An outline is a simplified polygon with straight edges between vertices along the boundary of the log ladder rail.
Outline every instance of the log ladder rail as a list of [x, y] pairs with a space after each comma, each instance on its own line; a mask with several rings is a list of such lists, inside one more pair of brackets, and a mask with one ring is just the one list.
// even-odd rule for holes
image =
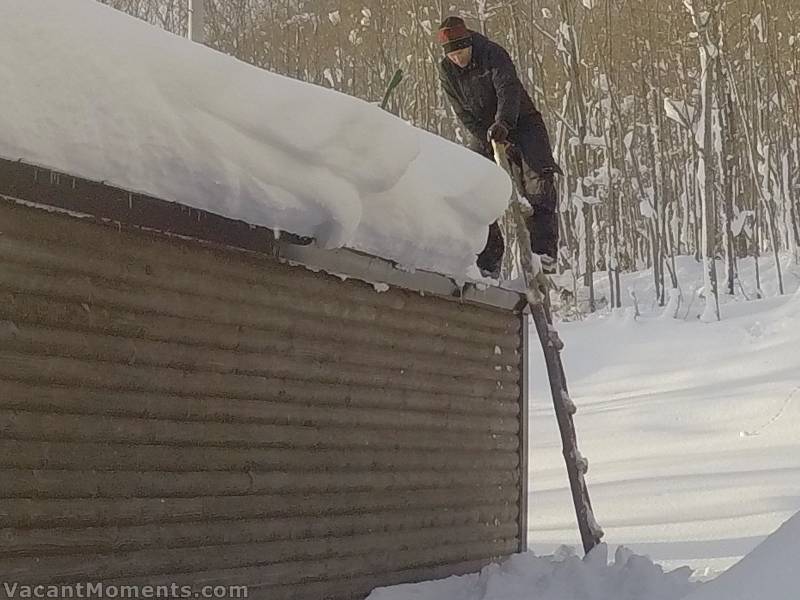
[[[564, 346], [553, 323], [549, 302], [549, 289], [551, 285], [543, 270], [538, 256], [532, 254], [529, 233], [524, 219], [522, 198], [527, 198], [525, 176], [521, 162], [510, 160], [507, 145], [492, 142], [496, 162], [511, 176], [514, 190], [509, 206], [501, 221], [501, 226], [509, 250], [506, 255], [516, 254], [525, 283], [527, 303], [544, 354], [552, 397], [562, 442], [562, 447], [583, 548], [587, 554], [601, 542], [604, 532], [595, 519], [585, 479], [589, 462], [579, 452], [573, 417], [577, 409], [570, 397], [560, 353]], [[513, 260], [504, 263], [504, 276], [508, 277], [511, 273], [509, 267], [513, 264]]]

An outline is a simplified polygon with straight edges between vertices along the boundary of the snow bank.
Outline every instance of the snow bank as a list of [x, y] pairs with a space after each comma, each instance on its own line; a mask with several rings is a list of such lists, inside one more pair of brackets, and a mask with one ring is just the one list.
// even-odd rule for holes
[[614, 561], [609, 565], [606, 545], [601, 545], [586, 558], [580, 559], [563, 549], [560, 554], [549, 557], [538, 557], [530, 553], [514, 555], [499, 565], [495, 564], [485, 568], [480, 573], [425, 583], [375, 589], [367, 600], [679, 600], [691, 592], [696, 585], [689, 582], [690, 569], [680, 569], [668, 574], [646, 558], [637, 556], [622, 548], [618, 549]]
[[370, 104], [336, 92], [272, 74], [153, 27], [92, 0], [3, 0], [0, 4], [0, 83], [4, 105], [0, 115], [0, 157], [22, 160], [248, 222], [313, 237], [326, 248], [347, 245], [409, 266], [462, 275], [485, 243], [488, 224], [503, 212], [510, 194], [510, 181], [497, 166], [450, 142], [416, 128]]
[[632, 553], [622, 547], [618, 548], [613, 562], [608, 564], [607, 547], [603, 544], [583, 559], [577, 558], [565, 547], [552, 557], [538, 557], [531, 553], [515, 555], [502, 563], [490, 565], [478, 573], [418, 584], [410, 584], [374, 590], [367, 600], [797, 600], [800, 582], [800, 512], [739, 563], [708, 584], [690, 583], [691, 568], [686, 567], [667, 573], [649, 559]]
[[798, 513], [742, 560], [717, 578], [686, 598], [686, 600], [796, 600], [800, 595], [800, 513]]

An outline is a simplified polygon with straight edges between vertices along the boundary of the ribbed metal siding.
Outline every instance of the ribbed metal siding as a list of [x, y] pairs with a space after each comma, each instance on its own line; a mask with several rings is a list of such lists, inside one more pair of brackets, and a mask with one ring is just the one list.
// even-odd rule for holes
[[518, 549], [520, 369], [520, 324], [512, 313], [394, 289], [381, 294], [363, 282], [341, 279], [264, 258], [143, 232], [124, 231], [5, 202], [0, 202], [0, 557], [0, 571], [8, 581], [213, 584], [249, 585], [251, 598], [360, 598], [375, 586], [465, 572]]

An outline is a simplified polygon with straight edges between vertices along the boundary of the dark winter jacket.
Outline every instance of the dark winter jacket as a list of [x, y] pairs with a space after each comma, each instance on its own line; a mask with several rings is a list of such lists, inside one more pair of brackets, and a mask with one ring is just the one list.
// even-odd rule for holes
[[496, 121], [502, 121], [509, 131], [509, 140], [520, 148], [529, 166], [538, 172], [558, 170], [553, 159], [548, 134], [540, 114], [518, 77], [513, 62], [505, 49], [479, 33], [473, 32], [472, 62], [463, 69], [444, 57], [439, 66], [440, 82], [458, 118], [471, 135], [470, 148], [490, 158], [492, 153], [487, 137], [488, 128]]

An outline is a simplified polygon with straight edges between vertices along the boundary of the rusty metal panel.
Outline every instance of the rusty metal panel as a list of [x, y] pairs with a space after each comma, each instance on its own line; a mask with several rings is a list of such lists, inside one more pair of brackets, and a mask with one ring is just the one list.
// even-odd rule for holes
[[370, 284], [282, 263], [278, 259], [140, 230], [122, 229], [1, 200], [0, 211], [0, 526], [4, 533], [0, 570], [8, 579], [41, 583], [83, 581], [248, 585], [251, 598], [359, 598], [376, 586], [466, 572], [524, 545], [527, 411], [522, 406], [524, 321], [514, 311], [395, 287], [380, 293]]

